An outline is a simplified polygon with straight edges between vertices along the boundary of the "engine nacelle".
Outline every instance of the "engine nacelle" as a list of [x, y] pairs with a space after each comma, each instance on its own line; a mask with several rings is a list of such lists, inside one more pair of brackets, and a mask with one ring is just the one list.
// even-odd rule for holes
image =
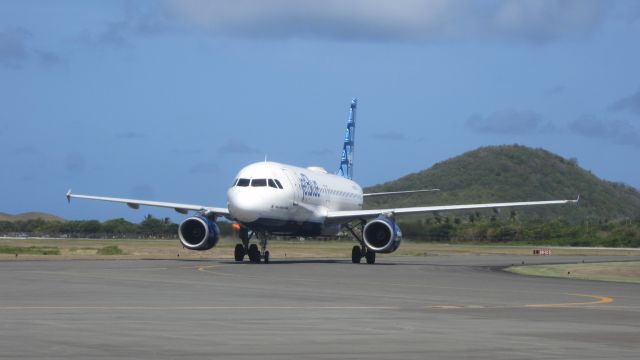
[[179, 238], [183, 246], [191, 250], [197, 250], [201, 251], [208, 250], [214, 247], [219, 240], [220, 234], [219, 228], [215, 222], [203, 216], [196, 216], [185, 219], [179, 226]]
[[402, 240], [402, 234], [401, 230], [395, 222], [387, 216], [382, 215], [377, 218], [367, 223], [363, 230], [363, 239], [366, 246], [371, 251], [379, 253], [390, 253], [395, 251], [399, 247]]

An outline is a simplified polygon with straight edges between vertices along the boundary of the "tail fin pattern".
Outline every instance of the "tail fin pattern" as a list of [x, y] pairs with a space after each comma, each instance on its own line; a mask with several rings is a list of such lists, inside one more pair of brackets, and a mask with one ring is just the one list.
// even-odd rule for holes
[[353, 160], [354, 150], [355, 128], [355, 123], [357, 103], [357, 98], [353, 98], [351, 103], [349, 116], [344, 141], [340, 165], [337, 174], [351, 180], [353, 176]]

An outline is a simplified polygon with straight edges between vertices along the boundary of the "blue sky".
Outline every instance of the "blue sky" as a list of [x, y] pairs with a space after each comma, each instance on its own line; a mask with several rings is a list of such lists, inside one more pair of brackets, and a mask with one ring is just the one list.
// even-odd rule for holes
[[181, 219], [175, 212], [146, 208], [135, 211], [122, 205], [76, 201], [69, 206], [63, 196], [68, 188], [81, 193], [225, 206], [227, 189], [237, 171], [246, 164], [268, 158], [275, 161], [337, 170], [342, 137], [351, 97], [358, 96], [355, 179], [365, 186], [392, 180], [481, 146], [517, 143], [547, 149], [567, 158], [573, 157], [599, 177], [640, 188], [640, 166], [635, 165], [640, 154], [640, 1], [557, 1], [501, 0], [477, 2], [433, 0], [223, 1], [185, 0], [147, 1], [35, 1], [0, 1], [0, 169], [0, 212], [46, 211], [70, 219], [105, 219], [123, 217], [138, 222], [147, 213]]

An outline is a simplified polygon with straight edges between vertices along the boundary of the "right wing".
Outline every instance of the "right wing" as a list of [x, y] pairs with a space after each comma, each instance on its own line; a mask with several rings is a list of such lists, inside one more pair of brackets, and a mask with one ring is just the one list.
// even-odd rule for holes
[[541, 201], [521, 202], [499, 203], [472, 204], [432, 206], [382, 209], [360, 210], [334, 211], [329, 211], [326, 218], [328, 222], [346, 222], [357, 219], [365, 220], [375, 218], [383, 214], [388, 214], [393, 216], [398, 215], [406, 215], [432, 212], [433, 213], [448, 211], [491, 208], [514, 207], [544, 205], [578, 203], [579, 197], [575, 200], [561, 200]]
[[70, 202], [72, 198], [76, 198], [83, 199], [103, 201], [123, 203], [127, 204], [130, 208], [137, 209], [142, 205], [167, 208], [171, 208], [180, 213], [186, 214], [190, 211], [204, 212], [218, 216], [229, 217], [229, 212], [227, 208], [210, 207], [201, 205], [187, 204], [142, 200], [121, 198], [73, 194], [70, 189], [66, 195], [68, 201]]
[[383, 192], [373, 193], [365, 193], [364, 192], [363, 197], [370, 197], [381, 196], [392, 195], [409, 194], [413, 193], [430, 192], [435, 192], [440, 191], [440, 189], [433, 189], [412, 190], [404, 191]]

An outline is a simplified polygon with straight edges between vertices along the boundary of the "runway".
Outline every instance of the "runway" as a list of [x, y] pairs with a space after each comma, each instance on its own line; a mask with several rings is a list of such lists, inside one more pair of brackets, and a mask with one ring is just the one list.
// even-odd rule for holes
[[211, 358], [312, 359], [461, 359], [568, 359], [637, 359], [640, 352], [640, 285], [589, 281], [526, 277], [499, 271], [502, 266], [527, 263], [621, 260], [621, 257], [557, 257], [452, 255], [410, 258], [380, 257], [375, 265], [355, 265], [346, 260], [274, 260], [270, 265], [219, 261], [0, 261], [0, 358], [84, 359], [88, 358], [187, 359]]

